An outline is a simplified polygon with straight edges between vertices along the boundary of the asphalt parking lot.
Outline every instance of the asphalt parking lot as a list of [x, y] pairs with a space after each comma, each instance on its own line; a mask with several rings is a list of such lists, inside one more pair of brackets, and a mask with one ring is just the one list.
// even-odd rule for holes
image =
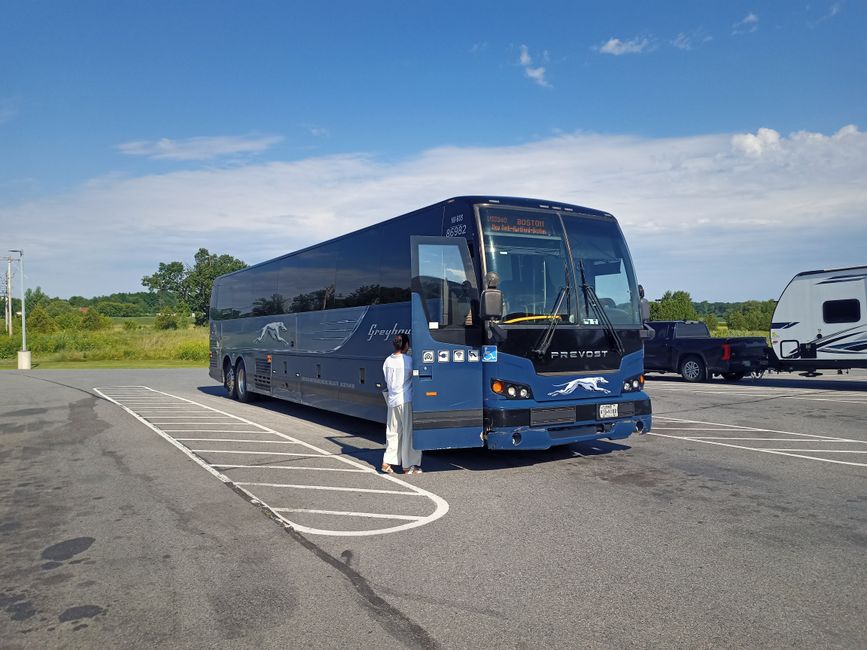
[[863, 647], [867, 638], [867, 372], [804, 379], [795, 375], [770, 376], [755, 382], [690, 384], [665, 376], [647, 382], [655, 413], [653, 433], [617, 444], [601, 442], [522, 454], [468, 450], [427, 453], [421, 476], [385, 477], [375, 472], [385, 437], [379, 425], [271, 400], [249, 405], [229, 401], [202, 370], [54, 371], [0, 372], [0, 639], [4, 648], [85, 647], [354, 647], [373, 644], [413, 647], [782, 647]]

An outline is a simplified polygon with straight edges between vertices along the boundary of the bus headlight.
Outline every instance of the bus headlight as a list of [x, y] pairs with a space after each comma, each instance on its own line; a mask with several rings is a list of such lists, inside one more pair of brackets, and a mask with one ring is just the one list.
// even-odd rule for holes
[[642, 390], [644, 385], [644, 375], [639, 375], [639, 376], [627, 379], [623, 385], [623, 392], [630, 392]]
[[532, 393], [529, 387], [519, 384], [494, 379], [491, 383], [491, 390], [495, 393], [510, 399], [528, 399], [532, 398]]

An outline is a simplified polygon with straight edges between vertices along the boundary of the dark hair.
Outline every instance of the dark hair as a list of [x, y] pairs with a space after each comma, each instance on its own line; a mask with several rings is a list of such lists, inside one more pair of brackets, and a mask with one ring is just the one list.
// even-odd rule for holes
[[395, 351], [403, 351], [409, 347], [409, 336], [404, 333], [398, 333], [393, 337], [392, 342]]

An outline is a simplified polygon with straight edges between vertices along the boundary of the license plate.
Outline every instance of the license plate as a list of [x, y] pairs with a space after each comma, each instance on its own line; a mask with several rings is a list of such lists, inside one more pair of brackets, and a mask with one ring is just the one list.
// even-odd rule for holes
[[614, 418], [618, 417], [618, 404], [599, 404], [598, 407], [598, 418], [601, 419]]

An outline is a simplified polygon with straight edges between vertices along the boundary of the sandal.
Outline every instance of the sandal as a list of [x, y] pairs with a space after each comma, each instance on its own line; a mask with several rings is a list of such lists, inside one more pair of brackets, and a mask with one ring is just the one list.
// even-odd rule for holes
[[393, 468], [388, 464], [383, 463], [381, 467], [382, 472], [387, 474], [391, 474], [395, 473]]

